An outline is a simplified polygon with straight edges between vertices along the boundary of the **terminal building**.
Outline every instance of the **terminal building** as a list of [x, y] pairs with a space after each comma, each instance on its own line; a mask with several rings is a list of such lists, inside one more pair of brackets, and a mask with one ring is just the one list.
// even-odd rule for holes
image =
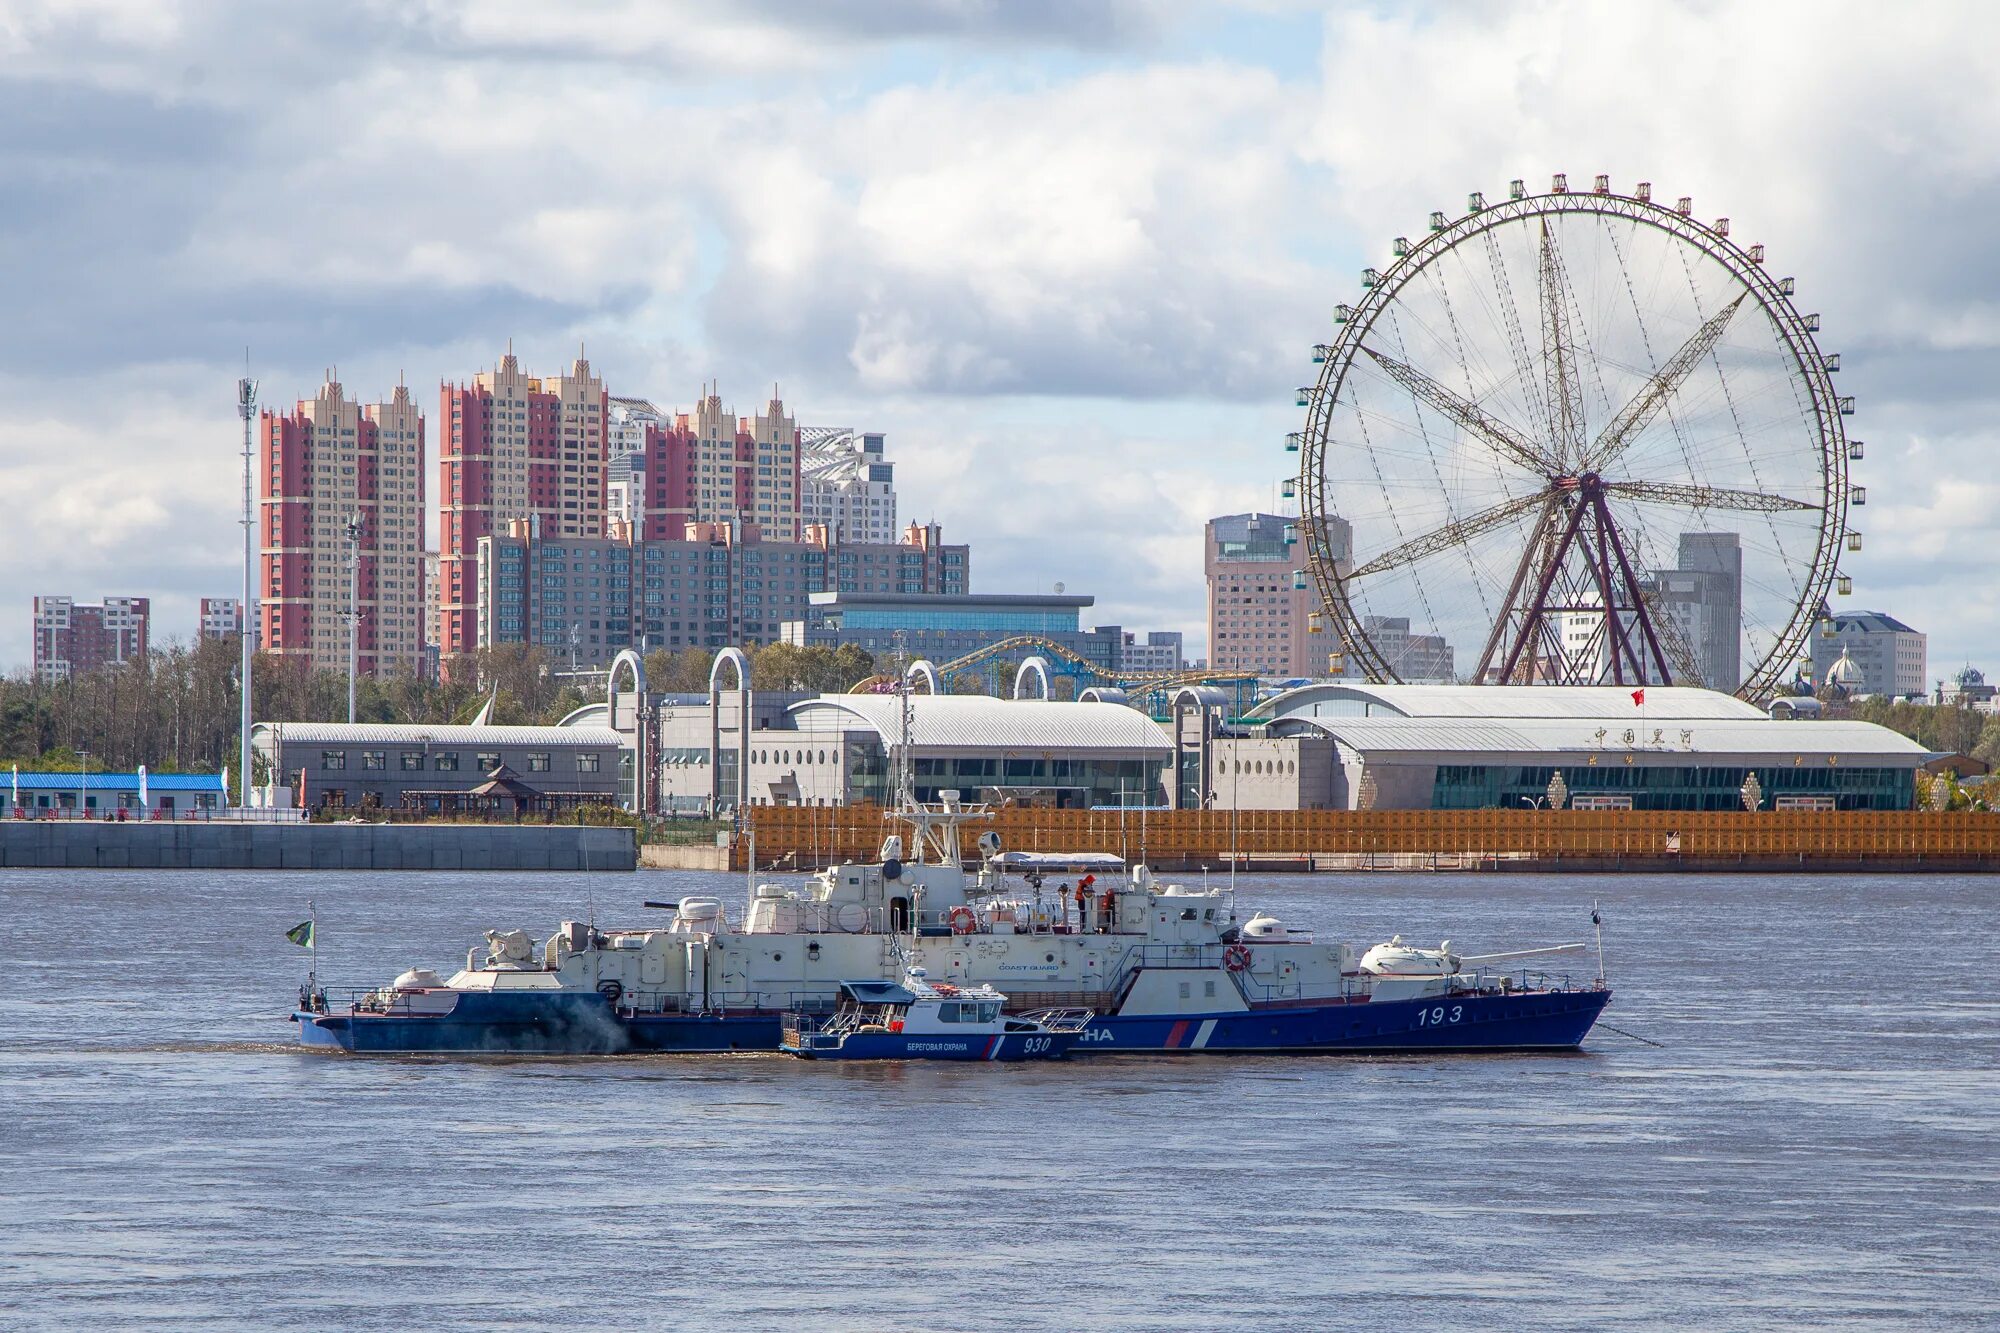
[[1734, 696], [1691, 687], [1377, 685], [1342, 681], [1304, 685], [1263, 702], [1234, 727], [1210, 709], [1179, 711], [1176, 804], [1226, 808], [1471, 809], [1561, 805], [1585, 809], [1728, 810], [1745, 808], [1751, 797], [1764, 809], [1894, 810], [1914, 805], [1916, 771], [1932, 756], [1921, 745], [1887, 728], [1852, 720], [1781, 720]]
[[[1805, 809], [1896, 810], [1914, 806], [1917, 773], [1934, 755], [1899, 733], [1857, 720], [1780, 719], [1724, 693], [1686, 687], [1648, 687], [1638, 694], [1620, 687], [1378, 685], [1336, 681], [1301, 685], [1232, 719], [1224, 692], [1192, 686], [1178, 692], [1166, 723], [1093, 690], [1080, 702], [914, 694], [910, 698], [912, 759], [918, 796], [1078, 808], [1343, 809], [1417, 810], [1546, 807], [1653, 810]], [[902, 702], [894, 695], [755, 695], [734, 691], [659, 700], [658, 808], [727, 809], [740, 804], [821, 805], [890, 800]]]

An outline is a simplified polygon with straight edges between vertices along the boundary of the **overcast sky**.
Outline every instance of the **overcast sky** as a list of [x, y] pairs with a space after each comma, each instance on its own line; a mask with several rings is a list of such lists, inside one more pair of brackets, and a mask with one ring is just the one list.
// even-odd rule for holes
[[1889, 610], [1930, 634], [1932, 675], [1967, 659], [2000, 669], [1994, 408], [2000, 393], [2000, 7], [1982, 4], [1193, 5], [967, 0], [297, 5], [149, 0], [0, 0], [0, 560], [11, 605], [0, 614], [0, 669], [26, 666], [33, 594], [151, 594], [156, 640], [192, 634], [195, 599], [240, 587], [239, 458], [232, 389], [247, 346], [268, 403], [310, 395], [328, 365], [368, 401], [406, 375], [435, 426], [436, 385], [489, 367], [509, 339], [530, 371], [558, 372], [582, 342], [611, 389], [685, 409], [711, 377], [739, 412], [758, 408], [776, 381], [802, 421], [887, 431], [904, 511], [973, 544], [977, 591], [1089, 591], [1101, 622], [1202, 634], [1201, 522], [1212, 514], [1274, 505], [1311, 347], [1391, 238], [1516, 177], [1645, 179], [1768, 246], [1773, 273], [1791, 273], [1861, 407], [1849, 430], [1868, 444], [1854, 606]]

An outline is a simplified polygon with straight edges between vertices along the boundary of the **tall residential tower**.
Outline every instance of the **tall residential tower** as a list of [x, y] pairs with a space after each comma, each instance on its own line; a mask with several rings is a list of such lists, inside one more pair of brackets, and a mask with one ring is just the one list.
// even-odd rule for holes
[[100, 604], [79, 604], [67, 596], [38, 596], [33, 599], [33, 668], [36, 679], [46, 682], [62, 681], [109, 664], [120, 664], [144, 658], [149, 649], [150, 599], [143, 597], [108, 597]]
[[441, 385], [440, 411], [439, 650], [444, 657], [471, 652], [478, 645], [476, 554], [481, 537], [504, 535], [512, 522], [526, 520], [543, 538], [596, 538], [604, 535], [608, 394], [581, 355], [560, 377], [533, 377], [523, 372], [511, 348], [493, 371], [479, 373], [471, 385]]
[[[331, 371], [314, 398], [299, 400], [291, 413], [262, 412], [259, 443], [261, 578], [257, 627], [265, 652], [301, 659], [316, 667], [346, 668], [351, 616], [358, 611], [358, 670], [363, 675], [419, 670], [423, 656], [424, 422], [405, 385], [398, 385], [388, 400], [364, 406], [349, 397]], [[349, 524], [358, 521], [358, 581], [353, 574]]]

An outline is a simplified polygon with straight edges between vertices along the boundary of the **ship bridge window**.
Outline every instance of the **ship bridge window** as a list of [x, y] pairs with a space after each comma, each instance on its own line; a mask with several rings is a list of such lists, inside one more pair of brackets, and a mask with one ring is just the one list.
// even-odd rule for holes
[[1196, 909], [1190, 907], [1182, 909], [1180, 916], [1180, 920], [1185, 921], [1195, 921], [1197, 917]]

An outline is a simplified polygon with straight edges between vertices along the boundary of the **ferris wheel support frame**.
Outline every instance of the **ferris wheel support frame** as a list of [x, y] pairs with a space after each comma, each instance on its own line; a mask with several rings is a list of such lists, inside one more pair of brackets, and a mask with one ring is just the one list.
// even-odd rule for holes
[[[1329, 512], [1325, 473], [1332, 411], [1346, 373], [1366, 337], [1402, 287], [1430, 261], [1464, 241], [1524, 219], [1576, 213], [1622, 218], [1654, 228], [1698, 249], [1730, 272], [1759, 302], [1798, 368], [1810, 396], [1822, 456], [1820, 501], [1819, 510], [1818, 539], [1809, 576], [1772, 648], [1737, 689], [1740, 697], [1761, 702], [1771, 697], [1802, 649], [1836, 577], [1840, 547], [1847, 530], [1848, 450], [1842, 418], [1846, 413], [1807, 320], [1795, 308], [1786, 287], [1765, 272], [1761, 246], [1748, 250], [1728, 238], [1726, 220], [1712, 226], [1694, 219], [1686, 200], [1672, 210], [1649, 199], [1602, 190], [1575, 193], [1559, 187], [1544, 194], [1521, 194], [1493, 205], [1474, 194], [1470, 211], [1452, 221], [1433, 213], [1431, 233], [1410, 245], [1367, 284], [1361, 300], [1347, 311], [1333, 343], [1325, 348], [1318, 380], [1306, 391], [1307, 422], [1301, 436], [1299, 490], [1308, 563], [1325, 604], [1340, 626], [1341, 649], [1356, 658], [1370, 680], [1394, 683], [1401, 678], [1363, 629], [1346, 587], [1355, 570], [1342, 571], [1320, 517]], [[1511, 601], [1502, 608], [1484, 659], [1489, 662], [1516, 611]], [[1568, 425], [1567, 386], [1557, 383], [1548, 406]], [[1558, 351], [1567, 346], [1559, 308], [1543, 316], [1557, 319]], [[1480, 422], [1455, 413], [1462, 426], [1483, 433]], [[1543, 271], [1553, 262], [1549, 245], [1543, 244]], [[1606, 597], [1606, 623], [1618, 619]], [[1528, 566], [1524, 563], [1515, 580], [1516, 593]], [[1562, 377], [1563, 366], [1550, 365], [1550, 372]]]

